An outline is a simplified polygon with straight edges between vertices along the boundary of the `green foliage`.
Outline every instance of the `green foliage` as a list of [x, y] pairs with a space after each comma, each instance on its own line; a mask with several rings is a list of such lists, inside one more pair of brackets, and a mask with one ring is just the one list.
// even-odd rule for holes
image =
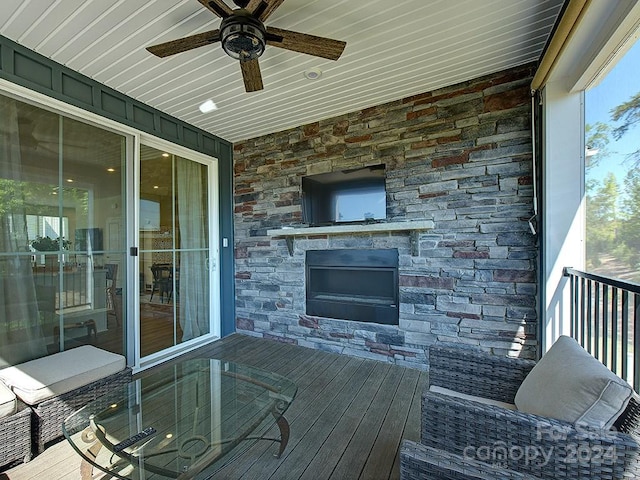
[[62, 243], [62, 250], [67, 250], [71, 247], [71, 242], [59, 237], [55, 239], [51, 239], [49, 236], [43, 237], [38, 236], [36, 239], [31, 242], [31, 245], [35, 250], [43, 252], [48, 252], [59, 251]]
[[585, 144], [587, 149], [593, 151], [597, 151], [597, 153], [586, 158], [586, 168], [588, 169], [597, 165], [603, 159], [607, 157], [610, 153], [607, 149], [610, 139], [611, 127], [607, 124], [602, 122], [598, 122], [594, 124], [585, 124]]
[[614, 122], [622, 121], [622, 124], [614, 129], [613, 132], [615, 138], [619, 139], [626, 134], [630, 127], [640, 122], [640, 92], [639, 92], [625, 102], [611, 110], [611, 117]]
[[[626, 264], [632, 269], [637, 269], [640, 265], [640, 169], [640, 147], [634, 152], [628, 155], [626, 159], [634, 163], [624, 179], [623, 188], [619, 188], [614, 175], [610, 172], [603, 180], [589, 179], [586, 185], [586, 259], [588, 267], [595, 268], [600, 266], [603, 258], [607, 257], [619, 266]], [[585, 125], [585, 144], [588, 149], [597, 152], [586, 159], [586, 167], [587, 171], [611, 154], [608, 148], [611, 138], [618, 140], [628, 133], [634, 126], [640, 124], [640, 92], [611, 110], [611, 121], [618, 124], [614, 129], [607, 123], [600, 122], [590, 125]]]
[[625, 189], [625, 196], [622, 203], [623, 209], [623, 219], [620, 230], [620, 241], [630, 251], [627, 260], [631, 266], [636, 266], [640, 261], [640, 209], [637, 208], [640, 204], [640, 172], [635, 169], [631, 169], [627, 174], [624, 181]]
[[[633, 125], [640, 124], [640, 92], [638, 92], [627, 101], [619, 105], [611, 110], [611, 119], [615, 122], [623, 122], [613, 130], [614, 137], [618, 140], [624, 136]], [[631, 161], [636, 168], [640, 165], [640, 147], [628, 155], [628, 160]]]
[[589, 181], [587, 185], [586, 210], [586, 254], [587, 264], [593, 267], [599, 267], [602, 255], [611, 253], [616, 248], [616, 236], [619, 225], [617, 206], [619, 195], [618, 185], [614, 173], [608, 173], [601, 183], [596, 180]]

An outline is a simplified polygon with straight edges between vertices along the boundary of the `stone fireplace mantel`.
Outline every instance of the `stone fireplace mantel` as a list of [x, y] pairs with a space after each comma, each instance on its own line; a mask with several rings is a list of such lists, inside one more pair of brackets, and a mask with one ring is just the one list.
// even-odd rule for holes
[[422, 231], [429, 230], [434, 228], [434, 222], [431, 220], [421, 220], [417, 221], [389, 222], [356, 224], [338, 225], [315, 227], [285, 227], [277, 229], [271, 229], [267, 231], [267, 236], [278, 237], [285, 237], [290, 255], [293, 255], [294, 241], [295, 237], [302, 237], [318, 235], [338, 235], [352, 233], [369, 233], [384, 232], [409, 231], [412, 237], [411, 245], [412, 255], [419, 255], [417, 238], [417, 234]]

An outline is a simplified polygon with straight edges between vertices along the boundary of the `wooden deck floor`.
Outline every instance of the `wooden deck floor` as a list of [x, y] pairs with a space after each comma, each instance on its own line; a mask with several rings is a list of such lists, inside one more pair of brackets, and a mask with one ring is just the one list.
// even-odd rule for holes
[[[420, 394], [426, 382], [427, 374], [416, 370], [399, 367], [365, 359], [355, 358], [235, 334], [189, 355], [222, 358], [267, 369], [289, 377], [298, 385], [298, 394], [286, 414], [291, 427], [291, 436], [286, 450], [280, 460], [273, 457], [275, 446], [269, 442], [259, 442], [238, 459], [217, 474], [215, 479], [306, 479], [310, 480], [333, 479], [399, 479], [398, 450], [401, 438], [419, 439]], [[0, 475], [0, 479], [20, 480], [37, 479], [76, 480], [80, 478], [79, 472], [80, 458], [64, 440], [48, 448], [45, 452], [28, 463], [14, 468]]]

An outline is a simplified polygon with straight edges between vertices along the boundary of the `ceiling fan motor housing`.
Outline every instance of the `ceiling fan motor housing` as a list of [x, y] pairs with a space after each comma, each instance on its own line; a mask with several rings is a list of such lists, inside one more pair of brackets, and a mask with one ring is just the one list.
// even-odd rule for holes
[[250, 60], [255, 59], [261, 56], [265, 49], [265, 43], [266, 29], [261, 21], [253, 17], [248, 11], [242, 9], [234, 11], [234, 14], [224, 19], [221, 23], [220, 29], [221, 43], [224, 50], [231, 57], [238, 60]]

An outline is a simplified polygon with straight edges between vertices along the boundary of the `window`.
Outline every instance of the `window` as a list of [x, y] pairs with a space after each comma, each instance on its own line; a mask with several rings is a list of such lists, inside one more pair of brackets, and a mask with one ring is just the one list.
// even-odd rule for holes
[[585, 92], [585, 136], [586, 250], [586, 268], [591, 272], [632, 281], [640, 281], [640, 170], [640, 80], [637, 75], [637, 67], [640, 63], [640, 42], [636, 42], [600, 83]]

